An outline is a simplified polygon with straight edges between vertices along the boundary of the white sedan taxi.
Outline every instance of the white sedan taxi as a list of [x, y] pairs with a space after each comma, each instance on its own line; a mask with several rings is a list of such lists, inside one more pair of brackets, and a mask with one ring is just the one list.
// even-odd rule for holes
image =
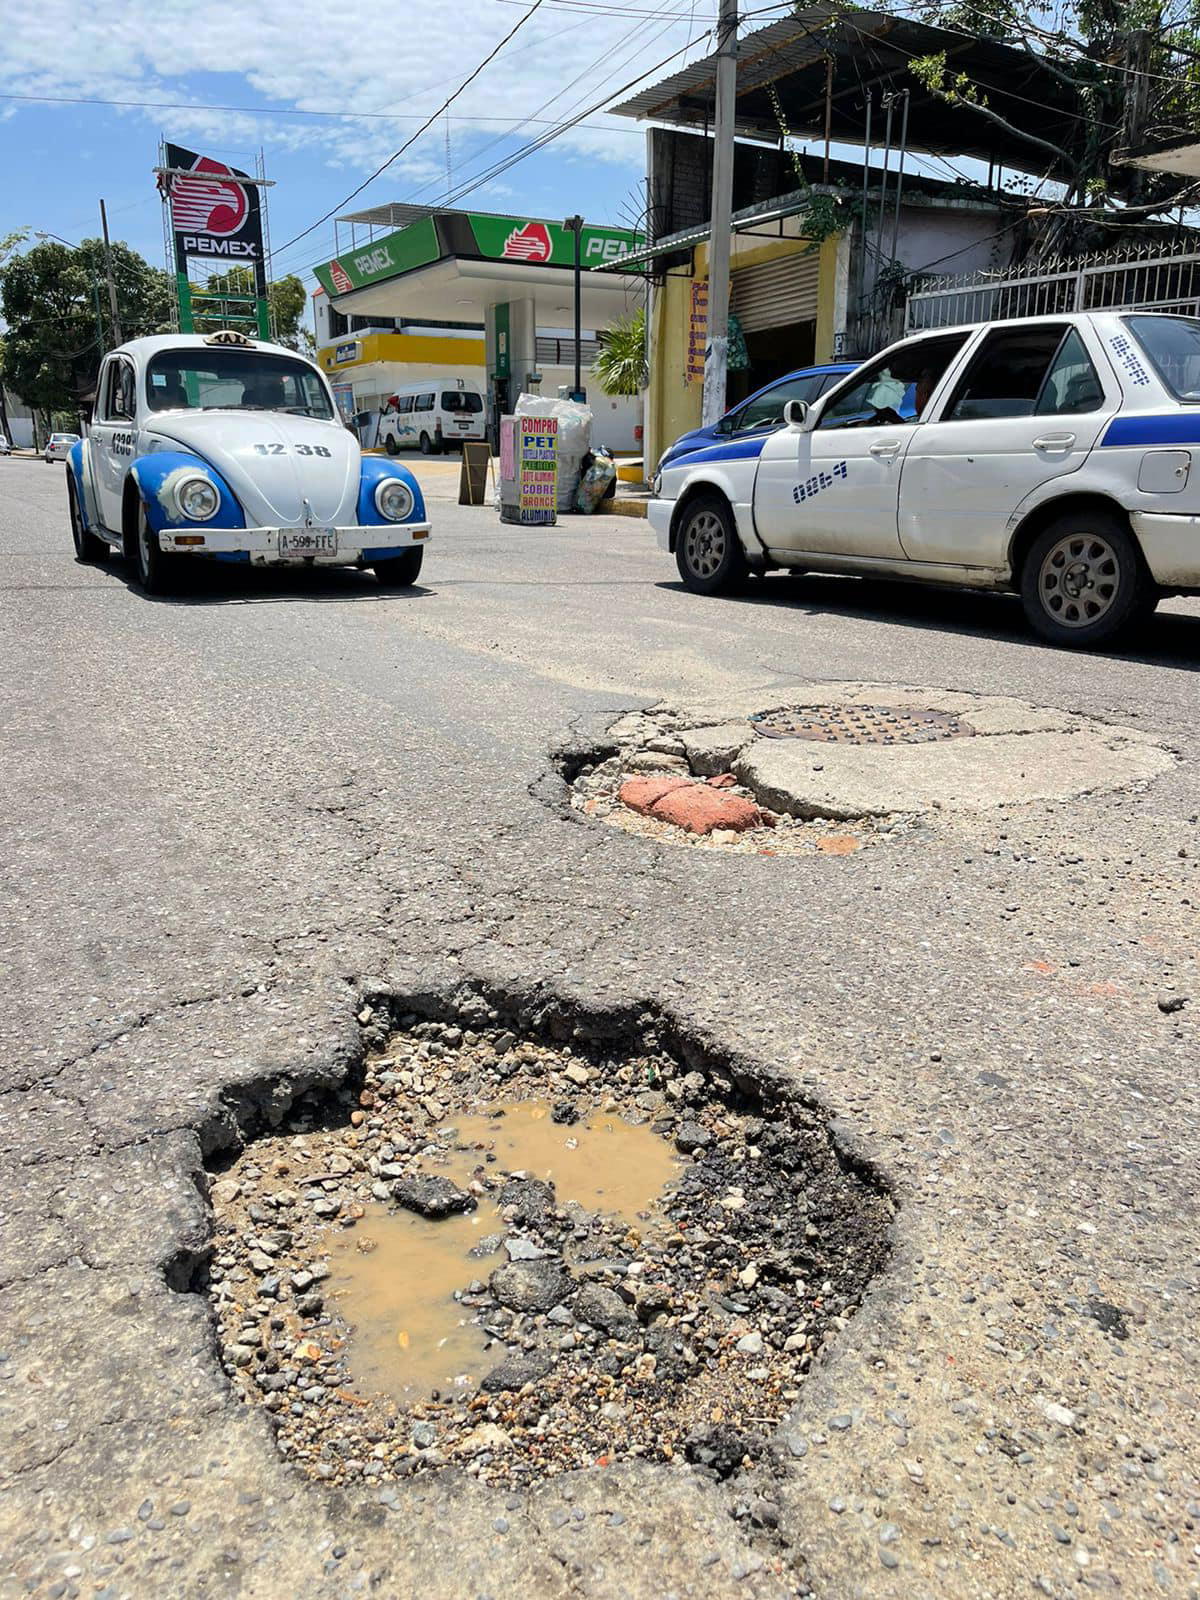
[[674, 554], [685, 586], [698, 593], [715, 594], [753, 571], [789, 568], [833, 573], [874, 574], [1019, 593], [1031, 628], [1056, 645], [1102, 645], [1151, 612], [1163, 594], [1200, 593], [1200, 389], [1200, 318], [1131, 312], [1091, 313], [989, 323], [916, 335], [893, 345], [809, 407], [791, 402], [784, 427], [764, 438], [718, 444], [682, 458], [662, 471], [648, 514], [661, 546]]
[[144, 590], [153, 594], [173, 589], [200, 559], [273, 566], [350, 566], [372, 569], [385, 586], [415, 584], [430, 531], [420, 488], [408, 469], [384, 459], [363, 456], [358, 442], [341, 423], [326, 379], [315, 365], [291, 350], [224, 330], [209, 336], [173, 334], [132, 340], [107, 355], [101, 366], [88, 436], [71, 447], [67, 477], [69, 508], [77, 559], [97, 561], [113, 546], [133, 563]]

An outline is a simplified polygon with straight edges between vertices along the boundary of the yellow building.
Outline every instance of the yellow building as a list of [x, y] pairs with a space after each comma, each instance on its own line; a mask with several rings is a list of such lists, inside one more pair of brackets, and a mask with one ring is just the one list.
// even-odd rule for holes
[[[737, 231], [732, 235], [730, 308], [743, 330], [752, 364], [744, 374], [730, 372], [727, 400], [730, 406], [764, 382], [791, 369], [835, 359], [836, 330], [843, 325], [847, 263], [841, 237], [833, 236], [816, 245], [798, 236], [793, 219], [793, 232], [769, 241]], [[646, 459], [650, 467], [667, 444], [700, 424], [707, 322], [708, 241], [704, 239], [690, 247], [690, 267], [674, 267], [654, 281], [649, 303], [648, 328], [649, 386], [646, 398]]]

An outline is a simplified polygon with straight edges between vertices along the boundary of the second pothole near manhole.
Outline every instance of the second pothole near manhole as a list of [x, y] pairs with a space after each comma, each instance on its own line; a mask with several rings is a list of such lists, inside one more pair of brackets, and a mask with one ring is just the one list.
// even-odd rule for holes
[[1175, 756], [1140, 731], [1106, 725], [1075, 713], [1018, 701], [930, 688], [807, 684], [732, 695], [722, 701], [688, 708], [659, 707], [625, 716], [609, 730], [609, 742], [593, 761], [568, 757], [563, 767], [573, 811], [641, 836], [696, 848], [771, 855], [853, 854], [859, 847], [937, 826], [953, 813], [985, 813], [1001, 806], [1065, 800], [1148, 782], [1171, 768]]
[[821, 1122], [806, 1106], [720, 1069], [700, 1072], [662, 1045], [625, 1048], [518, 1035], [513, 1029], [409, 1015], [370, 1062], [358, 1091], [296, 1110], [286, 1126], [249, 1145], [212, 1185], [217, 1229], [209, 1282], [225, 1362], [240, 1395], [273, 1415], [281, 1451], [315, 1477], [333, 1483], [382, 1481], [456, 1464], [485, 1480], [519, 1483], [618, 1458], [683, 1459], [725, 1474], [760, 1455], [822, 1345], [850, 1314], [885, 1257], [891, 1202], [876, 1182], [839, 1159]]

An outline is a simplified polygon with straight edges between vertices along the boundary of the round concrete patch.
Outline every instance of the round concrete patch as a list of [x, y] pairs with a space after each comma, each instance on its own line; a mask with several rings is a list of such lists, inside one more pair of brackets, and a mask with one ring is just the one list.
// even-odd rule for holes
[[[681, 711], [664, 708], [623, 719], [613, 731], [623, 741], [625, 760], [652, 762], [656, 745], [681, 770], [704, 776], [728, 770], [761, 807], [794, 818], [858, 819], [939, 811], [981, 811], [1012, 804], [1061, 801], [1146, 783], [1172, 768], [1176, 754], [1145, 734], [1065, 711], [1011, 699], [916, 687], [809, 683], [740, 694]], [[756, 733], [753, 718], [784, 706], [818, 708], [835, 723], [840, 712], [851, 723], [862, 710], [934, 713], [969, 727], [974, 736], [891, 743], [820, 742], [805, 737], [763, 738]]]

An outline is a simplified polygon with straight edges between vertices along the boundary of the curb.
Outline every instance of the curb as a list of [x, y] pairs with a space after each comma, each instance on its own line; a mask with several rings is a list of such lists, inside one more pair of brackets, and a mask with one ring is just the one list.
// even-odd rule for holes
[[644, 519], [647, 517], [647, 500], [616, 496], [599, 509], [614, 515]]

